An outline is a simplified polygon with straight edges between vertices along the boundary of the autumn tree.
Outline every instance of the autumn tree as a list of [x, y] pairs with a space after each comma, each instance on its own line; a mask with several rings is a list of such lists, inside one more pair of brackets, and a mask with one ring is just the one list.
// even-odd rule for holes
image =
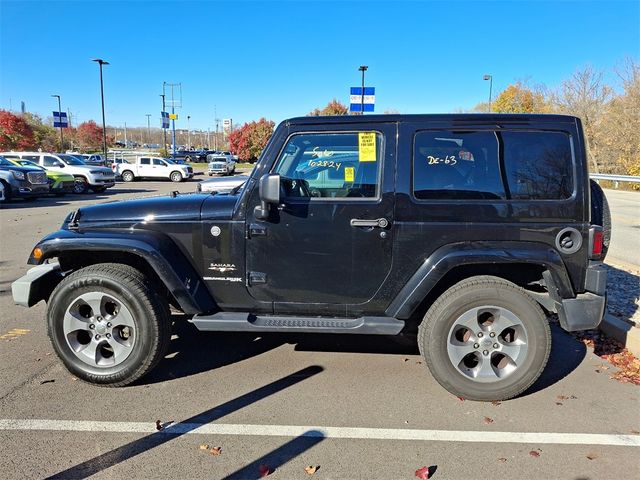
[[240, 160], [252, 162], [258, 159], [274, 131], [275, 123], [262, 117], [259, 121], [253, 121], [244, 125], [238, 129], [233, 131], [229, 136], [230, 150], [236, 154]]
[[349, 115], [348, 107], [340, 102], [334, 97], [323, 109], [316, 108], [306, 116], [321, 116], [344, 115]]
[[550, 110], [544, 94], [540, 88], [536, 89], [532, 89], [524, 83], [520, 81], [508, 86], [505, 90], [500, 93], [491, 105], [492, 112], [507, 113], [546, 113]]
[[103, 129], [97, 125], [95, 121], [90, 120], [80, 124], [77, 128], [77, 131], [75, 137], [78, 147], [84, 150], [96, 150], [101, 148], [103, 139]]
[[34, 134], [32, 129], [24, 118], [5, 110], [0, 110], [0, 150], [27, 150], [35, 147], [35, 141]]
[[[53, 152], [60, 150], [64, 150], [64, 147], [60, 149], [60, 138], [59, 131], [52, 126], [45, 123], [39, 115], [32, 113], [24, 113], [22, 116], [34, 133], [34, 142], [36, 146], [44, 151]], [[65, 139], [65, 144], [69, 144], [68, 131], [70, 129], [65, 129], [64, 133]]]

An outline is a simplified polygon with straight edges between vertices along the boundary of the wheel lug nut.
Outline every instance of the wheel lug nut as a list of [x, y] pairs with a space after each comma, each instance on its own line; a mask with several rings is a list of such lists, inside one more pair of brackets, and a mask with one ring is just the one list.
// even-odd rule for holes
[[489, 354], [488, 350], [484, 350], [483, 353], [483, 355], [487, 356]]
[[103, 318], [101, 316], [97, 316], [96, 318], [98, 321], [102, 321]]
[[108, 328], [111, 328], [112, 327], [112, 323], [110, 322], [108, 322], [107, 325]]
[[90, 324], [89, 327], [91, 329], [95, 329], [95, 325], [94, 324]]
[[473, 347], [474, 349], [478, 349], [479, 348], [479, 344], [477, 343], [475, 343]]
[[494, 349], [498, 349], [499, 347], [500, 346], [496, 343], [494, 343], [493, 346]]
[[483, 332], [480, 332], [476, 335], [480, 338], [484, 337], [483, 336]]
[[491, 338], [495, 337], [495, 332], [492, 332], [489, 334]]
[[101, 338], [99, 334], [96, 334], [95, 337], [96, 340], [99, 340]]
[[106, 336], [106, 338], [109, 338], [107, 339], [111, 338], [111, 334], [109, 333], [107, 333]]

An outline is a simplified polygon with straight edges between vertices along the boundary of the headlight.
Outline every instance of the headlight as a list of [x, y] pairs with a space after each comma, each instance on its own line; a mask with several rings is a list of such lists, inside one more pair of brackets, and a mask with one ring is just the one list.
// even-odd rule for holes
[[25, 176], [24, 172], [18, 171], [13, 171], [13, 174], [16, 179], [21, 180], [25, 180]]

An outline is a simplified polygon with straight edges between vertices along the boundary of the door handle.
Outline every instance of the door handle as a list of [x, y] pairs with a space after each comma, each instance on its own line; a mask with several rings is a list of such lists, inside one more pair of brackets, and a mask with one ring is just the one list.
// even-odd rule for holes
[[351, 219], [350, 224], [353, 227], [370, 227], [385, 228], [389, 225], [389, 221], [385, 218], [380, 218], [372, 220], [360, 219]]

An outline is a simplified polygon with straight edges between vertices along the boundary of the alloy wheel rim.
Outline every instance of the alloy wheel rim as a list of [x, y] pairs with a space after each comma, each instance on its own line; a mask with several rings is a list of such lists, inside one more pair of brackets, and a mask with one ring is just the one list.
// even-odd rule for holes
[[501, 380], [513, 374], [525, 361], [529, 348], [528, 336], [524, 325], [518, 316], [509, 310], [502, 307], [492, 306], [481, 306], [466, 311], [456, 319], [449, 332], [447, 339], [447, 352], [449, 360], [459, 373], [465, 377], [479, 383], [493, 383]]
[[66, 342], [71, 351], [79, 360], [93, 367], [99, 367], [106, 368], [118, 365], [125, 361], [133, 351], [137, 338], [137, 331], [134, 319], [129, 309], [123, 302], [111, 295], [101, 292], [87, 292], [77, 297], [69, 306], [64, 314], [63, 325], [63, 331]]

